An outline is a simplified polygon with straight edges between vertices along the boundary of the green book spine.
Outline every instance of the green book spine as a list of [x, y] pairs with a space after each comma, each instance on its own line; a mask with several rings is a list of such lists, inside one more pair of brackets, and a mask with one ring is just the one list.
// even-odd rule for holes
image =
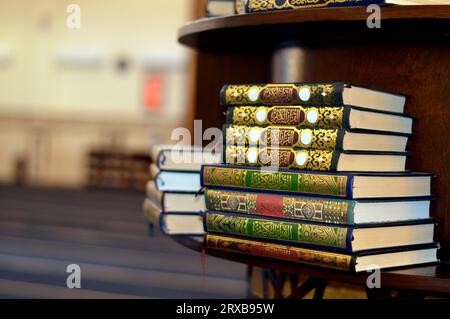
[[328, 225], [311, 224], [260, 218], [237, 215], [228, 215], [212, 212], [207, 212], [205, 216], [205, 231], [215, 233], [224, 234], [286, 242], [293, 242], [327, 247], [341, 249], [349, 249], [347, 240], [349, 229], [345, 227], [341, 227]]
[[223, 166], [203, 165], [201, 178], [202, 186], [214, 188], [253, 189], [269, 191], [279, 191], [288, 193], [305, 194], [326, 195], [336, 197], [351, 198], [350, 187], [352, 179], [350, 176], [343, 174], [329, 174], [299, 171], [274, 171], [258, 169], [245, 168], [234, 166]]

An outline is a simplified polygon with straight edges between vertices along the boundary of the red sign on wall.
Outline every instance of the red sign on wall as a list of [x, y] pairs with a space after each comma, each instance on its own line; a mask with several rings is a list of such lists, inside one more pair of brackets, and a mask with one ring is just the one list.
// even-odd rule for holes
[[144, 86], [144, 103], [147, 109], [152, 111], [156, 110], [160, 107], [162, 103], [163, 83], [163, 79], [161, 75], [150, 75], [146, 80]]

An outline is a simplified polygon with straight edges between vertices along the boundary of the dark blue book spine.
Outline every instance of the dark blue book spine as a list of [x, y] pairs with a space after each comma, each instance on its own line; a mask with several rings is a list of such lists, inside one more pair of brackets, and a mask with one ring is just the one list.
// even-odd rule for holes
[[362, 6], [366, 6], [372, 4], [385, 4], [385, 0], [245, 0], [245, 13], [273, 11], [303, 9], [312, 8], [335, 7], [343, 7]]

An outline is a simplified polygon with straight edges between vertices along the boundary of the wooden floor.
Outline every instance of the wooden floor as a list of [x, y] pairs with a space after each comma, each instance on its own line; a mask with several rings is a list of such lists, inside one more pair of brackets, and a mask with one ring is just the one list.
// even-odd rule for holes
[[[153, 240], [148, 237], [148, 228], [141, 212], [141, 205], [144, 195], [109, 191], [79, 191], [55, 189], [38, 189], [0, 185], [0, 297], [5, 298], [245, 298], [247, 289], [245, 277], [246, 269], [244, 265], [208, 257], [204, 273], [200, 255], [183, 247], [158, 232]], [[66, 284], [68, 264], [78, 264], [81, 268], [81, 289], [67, 289]]]

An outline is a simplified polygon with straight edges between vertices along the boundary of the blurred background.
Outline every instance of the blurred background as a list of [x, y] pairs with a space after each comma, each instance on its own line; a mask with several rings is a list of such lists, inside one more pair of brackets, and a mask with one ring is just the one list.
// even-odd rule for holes
[[78, 1], [80, 28], [71, 24], [75, 8], [69, 6], [73, 2], [60, 0], [0, 0], [0, 139], [2, 146], [0, 157], [0, 180], [6, 182], [18, 181], [35, 185], [78, 187], [85, 186], [90, 182], [86, 178], [90, 172], [89, 162], [100, 156], [102, 152], [114, 152], [129, 156], [147, 153], [148, 145], [157, 142], [167, 142], [174, 127], [189, 125], [190, 120], [189, 53], [177, 44], [177, 29], [187, 20], [192, 18], [195, 0], [147, 1], [142, 0], [120, 1]]
[[[140, 297], [163, 298], [242, 298], [247, 294], [246, 268], [242, 265], [208, 257], [204, 266], [199, 255], [158, 234], [151, 240], [141, 210], [145, 185], [149, 177], [149, 145], [156, 143], [169, 143], [172, 129], [178, 127], [191, 127], [193, 121], [191, 53], [177, 44], [177, 30], [183, 23], [196, 17], [199, 4], [194, 0], [149, 1], [145, 0], [0, 0], [0, 298], [69, 298]], [[81, 289], [66, 289], [66, 266], [73, 263], [80, 265], [82, 272]]]

